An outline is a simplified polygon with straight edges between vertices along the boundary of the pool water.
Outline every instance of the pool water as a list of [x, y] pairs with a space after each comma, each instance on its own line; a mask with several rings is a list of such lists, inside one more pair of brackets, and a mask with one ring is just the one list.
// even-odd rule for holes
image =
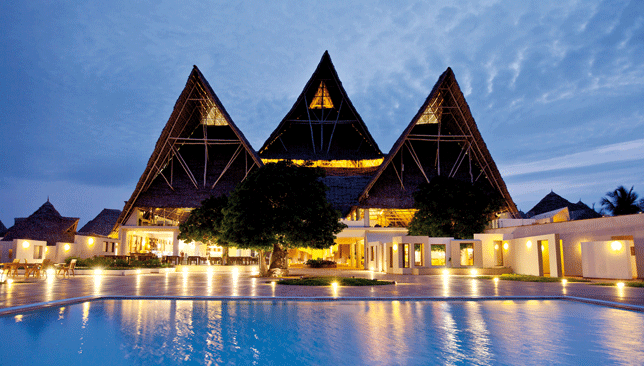
[[518, 364], [640, 364], [644, 358], [644, 313], [565, 301], [344, 301], [334, 302], [288, 301], [131, 300], [99, 300], [16, 315], [0, 317], [2, 364], [20, 364], [153, 365], [158, 364], [255, 365], [376, 365], [479, 364], [483, 365]]

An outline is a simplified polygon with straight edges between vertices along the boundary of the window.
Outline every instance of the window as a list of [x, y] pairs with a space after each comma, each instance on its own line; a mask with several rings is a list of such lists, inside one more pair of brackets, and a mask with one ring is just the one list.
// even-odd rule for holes
[[38, 245], [34, 245], [34, 250], [33, 259], [43, 259], [43, 246]]
[[473, 254], [473, 248], [474, 244], [472, 243], [460, 243], [460, 265], [463, 266], [472, 266], [474, 265]]
[[312, 101], [309, 106], [309, 109], [330, 109], [334, 108], [333, 103], [331, 99], [328, 91], [324, 81], [321, 81], [318, 89]]
[[423, 244], [414, 244], [414, 262], [415, 266], [422, 266], [424, 265], [423, 250]]
[[370, 249], [370, 260], [373, 261], [374, 261], [374, 249], [373, 245]]
[[403, 264], [402, 268], [409, 268], [410, 264], [410, 244], [402, 244], [403, 250]]
[[446, 264], [446, 245], [444, 244], [433, 244], [430, 246], [431, 252], [431, 265], [434, 266], [445, 266]]

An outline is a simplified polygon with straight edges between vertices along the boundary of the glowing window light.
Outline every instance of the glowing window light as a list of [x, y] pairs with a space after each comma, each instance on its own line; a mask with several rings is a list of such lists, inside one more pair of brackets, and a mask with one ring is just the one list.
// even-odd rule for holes
[[616, 285], [617, 287], [621, 289], [625, 287], [625, 284], [622, 282], [618, 282]]
[[615, 251], [620, 251], [622, 248], [622, 243], [618, 241], [613, 241], [610, 245], [612, 250]]
[[333, 103], [331, 99], [328, 91], [324, 81], [321, 81], [317, 91], [312, 101], [309, 106], [309, 109], [329, 109], [334, 108]]
[[24, 241], [22, 244], [23, 248], [26, 249], [30, 246], [30, 243], [28, 241]]
[[508, 250], [509, 246], [509, 245], [507, 242], [503, 244], [503, 246], [504, 250]]
[[531, 241], [527, 241], [526, 246], [529, 250], [530, 249], [532, 245], [532, 242]]
[[65, 252], [69, 251], [71, 247], [70, 244], [66, 243], [63, 247], [63, 248]]

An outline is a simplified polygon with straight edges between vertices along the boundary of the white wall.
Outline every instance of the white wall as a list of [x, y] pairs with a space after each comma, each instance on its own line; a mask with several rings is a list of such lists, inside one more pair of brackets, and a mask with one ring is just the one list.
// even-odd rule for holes
[[629, 280], [637, 276], [631, 263], [631, 249], [634, 245], [633, 241], [627, 240], [612, 240], [608, 241], [581, 242], [582, 252], [582, 261], [583, 277], [596, 278], [619, 279]]
[[[0, 262], [10, 262], [14, 259], [18, 259], [22, 262], [26, 261], [29, 263], [41, 263], [46, 258], [48, 253], [46, 241], [41, 241], [25, 239], [15, 239], [13, 240], [0, 242]], [[35, 248], [39, 248], [38, 250], [41, 254], [41, 258], [35, 258], [36, 251]], [[12, 250], [12, 258], [9, 258], [9, 250]]]
[[[586, 242], [611, 240], [615, 236], [629, 236], [633, 238], [638, 278], [644, 278], [644, 214], [629, 215], [563, 222], [535, 225], [521, 226], [508, 228], [488, 229], [485, 233], [503, 233], [506, 240], [517, 238], [536, 236], [550, 234], [557, 234], [563, 248], [562, 252], [564, 265], [562, 271], [564, 276], [582, 276], [582, 256], [581, 243]], [[549, 243], [550, 247], [554, 245]]]
[[[503, 234], [496, 233], [498, 234], [474, 234], [474, 239], [481, 241], [482, 268], [492, 268], [497, 267], [496, 264], [495, 248], [496, 242], [503, 242]], [[505, 263], [507, 262], [506, 255], [507, 251], [503, 251], [504, 259], [504, 266], [508, 267]]]

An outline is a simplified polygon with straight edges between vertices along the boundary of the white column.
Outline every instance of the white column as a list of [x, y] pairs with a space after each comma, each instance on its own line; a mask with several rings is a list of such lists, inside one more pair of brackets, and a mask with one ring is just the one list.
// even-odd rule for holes
[[173, 233], [173, 256], [178, 256], [179, 254], [179, 243], [178, 236], [179, 232], [178, 230], [174, 230]]

